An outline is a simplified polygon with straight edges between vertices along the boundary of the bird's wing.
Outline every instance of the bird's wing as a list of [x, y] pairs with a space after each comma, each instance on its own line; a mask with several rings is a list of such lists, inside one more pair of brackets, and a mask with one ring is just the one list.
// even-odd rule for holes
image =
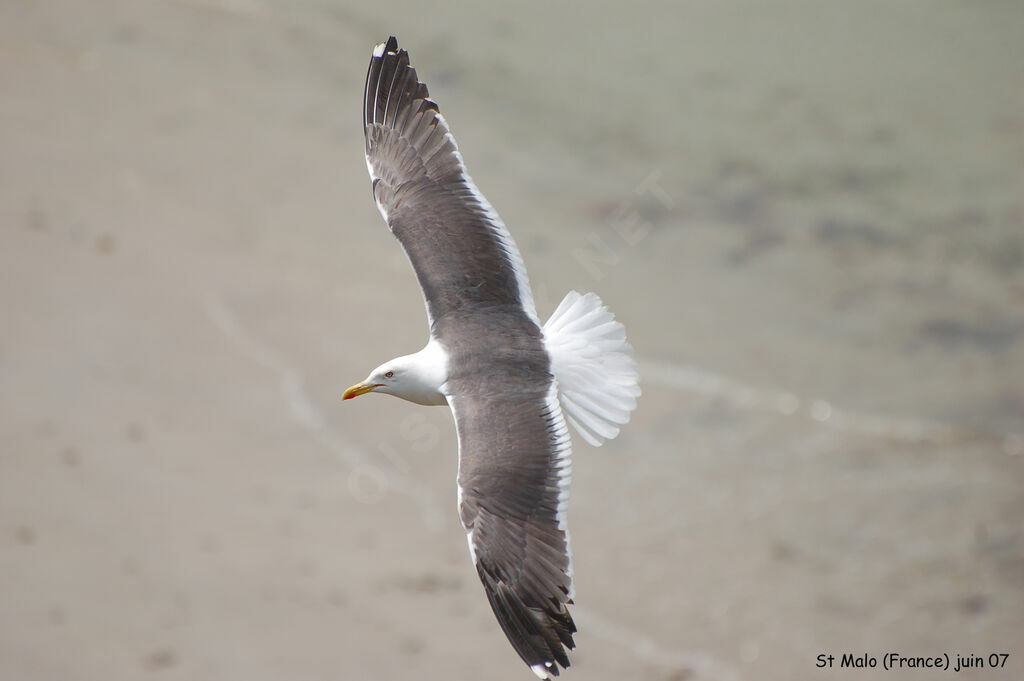
[[409, 257], [423, 291], [430, 323], [465, 305], [518, 306], [539, 326], [523, 262], [516, 245], [503, 222], [469, 177], [448, 125], [409, 62], [408, 52], [398, 49], [397, 40], [393, 37], [376, 47], [370, 62], [365, 86], [364, 125], [366, 159], [377, 207]]
[[569, 665], [566, 649], [574, 648], [572, 636], [576, 629], [567, 607], [572, 601], [572, 567], [566, 516], [570, 470], [570, 438], [560, 409], [554, 383], [549, 380], [546, 389], [532, 394], [526, 390], [489, 392], [483, 384], [449, 400], [456, 422], [459, 444], [459, 512], [468, 535], [470, 551], [494, 613], [514, 649], [539, 677], [547, 680]]

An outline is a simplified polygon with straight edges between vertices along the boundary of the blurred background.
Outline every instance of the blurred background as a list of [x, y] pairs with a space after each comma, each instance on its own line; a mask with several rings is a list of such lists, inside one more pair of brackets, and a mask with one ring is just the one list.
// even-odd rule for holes
[[[453, 128], [471, 173], [517, 237], [544, 317], [570, 288], [597, 291], [627, 327], [641, 365], [644, 397], [624, 434], [599, 450], [576, 440], [571, 511], [580, 634], [567, 679], [747, 680], [837, 677], [814, 666], [818, 654], [1010, 654], [1006, 668], [964, 671], [963, 679], [1024, 679], [1024, 7], [1018, 2], [815, 2], [520, 3], [498, 9], [308, 0], [1, 0], [0, 19], [0, 678], [13, 681], [65, 679], [532, 679], [500, 633], [470, 563], [455, 506], [456, 443], [449, 413], [374, 395], [342, 405], [341, 392], [387, 358], [417, 350], [427, 340], [422, 301], [410, 268], [376, 212], [365, 170], [360, 115], [366, 66], [373, 45], [395, 33]], [[862, 679], [888, 676], [879, 669], [847, 674]]]

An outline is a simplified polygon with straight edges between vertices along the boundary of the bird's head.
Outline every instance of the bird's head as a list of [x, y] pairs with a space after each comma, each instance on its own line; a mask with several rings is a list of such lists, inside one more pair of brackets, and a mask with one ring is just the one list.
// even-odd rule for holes
[[365, 380], [348, 388], [343, 394], [342, 399], [348, 400], [370, 392], [377, 392], [387, 394], [395, 394], [401, 391], [404, 369], [399, 364], [398, 360], [393, 360], [375, 368]]
[[443, 385], [446, 380], [446, 361], [439, 355], [435, 344], [429, 344], [424, 350], [417, 353], [392, 359], [373, 370], [365, 380], [347, 389], [343, 394], [342, 399], [347, 400], [371, 392], [390, 394], [415, 403], [426, 405], [439, 405], [448, 404], [442, 391]]

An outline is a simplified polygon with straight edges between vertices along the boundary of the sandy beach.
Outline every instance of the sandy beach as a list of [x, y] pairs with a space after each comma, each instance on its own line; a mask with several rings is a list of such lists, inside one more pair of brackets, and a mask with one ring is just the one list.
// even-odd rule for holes
[[[428, 337], [421, 296], [408, 263], [376, 212], [365, 167], [359, 109], [372, 45], [396, 34], [448, 120], [474, 178], [516, 237], [544, 318], [569, 289], [598, 292], [631, 334], [645, 395], [621, 437], [597, 450], [576, 437], [570, 522], [576, 575], [577, 647], [565, 680], [745, 681], [950, 678], [951, 670], [883, 670], [883, 656], [983, 656], [955, 678], [982, 681], [1024, 678], [1024, 11], [1019, 3], [858, 2], [523, 3], [509, 8], [344, 3], [327, 0], [3, 0], [0, 13], [0, 679], [14, 681], [156, 679], [525, 681], [532, 677], [500, 632], [469, 559], [455, 504], [456, 442], [450, 412], [376, 395], [341, 403], [341, 392], [386, 359], [419, 349]], [[876, 659], [877, 668], [839, 669], [845, 653]], [[1010, 654], [992, 669], [989, 654]]]

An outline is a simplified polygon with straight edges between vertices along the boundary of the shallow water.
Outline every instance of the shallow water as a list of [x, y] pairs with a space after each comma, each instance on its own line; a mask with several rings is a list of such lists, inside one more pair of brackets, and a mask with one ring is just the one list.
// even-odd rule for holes
[[524, 4], [503, 17], [489, 9], [349, 6], [321, 0], [277, 4], [265, 0], [72, 3], [0, 4], [0, 221], [0, 313], [0, 678], [202, 678], [530, 679], [496, 627], [468, 560], [454, 504], [455, 440], [449, 414], [374, 396], [342, 405], [340, 392], [388, 357], [419, 349], [427, 334], [412, 271], [373, 209], [362, 157], [359, 105], [369, 48], [394, 32], [451, 123], [470, 170], [521, 245], [542, 317], [572, 288], [597, 291], [626, 325], [640, 361], [645, 392], [632, 424], [601, 450], [577, 441], [571, 513], [580, 633], [568, 678], [785, 679], [813, 677], [817, 654], [1011, 654], [1006, 669], [964, 670], [962, 679], [1019, 678], [1024, 633], [1024, 145], [1024, 14], [1017, 4], [849, 3]]

